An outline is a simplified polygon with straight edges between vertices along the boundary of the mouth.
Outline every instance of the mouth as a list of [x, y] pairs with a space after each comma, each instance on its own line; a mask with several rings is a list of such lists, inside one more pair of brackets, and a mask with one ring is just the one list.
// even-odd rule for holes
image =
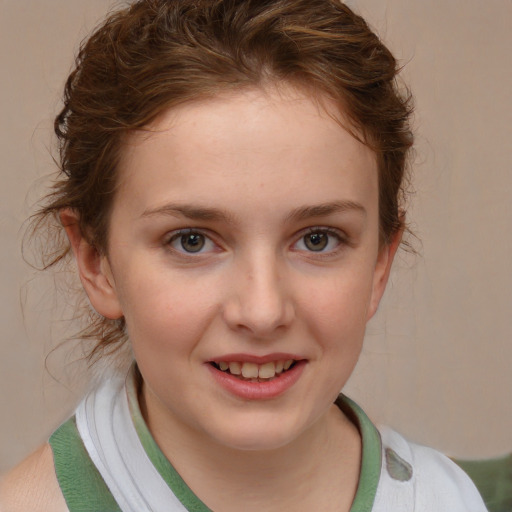
[[240, 380], [250, 382], [266, 382], [274, 380], [294, 368], [299, 361], [292, 359], [271, 361], [261, 364], [257, 364], [252, 362], [234, 361], [211, 361], [209, 364], [220, 371], [228, 374]]

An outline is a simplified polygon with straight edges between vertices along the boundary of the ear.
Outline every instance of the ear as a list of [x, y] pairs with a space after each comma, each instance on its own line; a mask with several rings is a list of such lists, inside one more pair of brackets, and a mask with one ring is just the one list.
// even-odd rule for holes
[[378, 255], [373, 280], [372, 293], [367, 316], [367, 321], [371, 319], [376, 312], [387, 285], [394, 257], [402, 239], [403, 232], [403, 228], [396, 232], [388, 243], [382, 245]]
[[123, 316], [123, 312], [117, 297], [113, 275], [107, 257], [103, 255], [92, 245], [88, 241], [81, 230], [78, 215], [71, 209], [67, 208], [60, 211], [60, 219], [68, 237], [77, 265], [81, 282], [94, 309], [101, 315], [107, 318], [116, 319]]

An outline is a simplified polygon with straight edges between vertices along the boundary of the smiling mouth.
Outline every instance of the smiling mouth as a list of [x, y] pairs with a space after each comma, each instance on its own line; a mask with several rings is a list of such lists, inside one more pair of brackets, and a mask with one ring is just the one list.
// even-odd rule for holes
[[250, 362], [238, 362], [234, 361], [228, 362], [222, 361], [214, 362], [209, 363], [218, 370], [231, 375], [241, 380], [253, 382], [263, 382], [273, 380], [293, 368], [297, 361], [292, 359], [267, 362], [261, 365]]

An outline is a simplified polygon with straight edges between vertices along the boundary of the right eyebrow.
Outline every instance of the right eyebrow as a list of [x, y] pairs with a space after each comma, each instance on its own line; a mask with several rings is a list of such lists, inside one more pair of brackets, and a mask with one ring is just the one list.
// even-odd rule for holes
[[229, 223], [234, 223], [234, 217], [227, 212], [217, 208], [212, 208], [193, 205], [183, 205], [171, 203], [152, 209], [145, 210], [140, 217], [147, 217], [159, 215], [165, 215], [179, 218], [184, 217], [192, 220], [207, 221], [223, 221]]

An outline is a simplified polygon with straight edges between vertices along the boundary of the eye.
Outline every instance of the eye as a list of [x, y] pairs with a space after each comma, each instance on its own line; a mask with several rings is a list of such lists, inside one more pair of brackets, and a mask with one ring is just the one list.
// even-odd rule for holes
[[187, 229], [185, 230], [181, 230], [172, 234], [167, 244], [171, 246], [176, 251], [182, 253], [193, 254], [209, 252], [213, 251], [215, 248], [215, 244], [209, 237], [202, 233], [191, 229]]
[[334, 252], [343, 242], [342, 236], [333, 230], [325, 228], [312, 228], [295, 243], [293, 247], [296, 250], [323, 253]]

